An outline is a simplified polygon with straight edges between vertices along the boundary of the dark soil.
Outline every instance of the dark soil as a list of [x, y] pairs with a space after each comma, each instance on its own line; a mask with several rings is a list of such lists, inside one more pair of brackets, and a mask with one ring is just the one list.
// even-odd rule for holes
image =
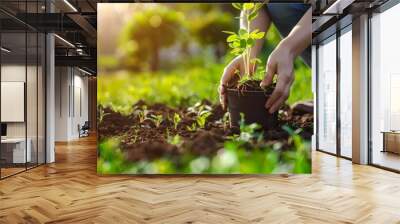
[[271, 95], [273, 91], [275, 88], [276, 84], [274, 83], [264, 88], [263, 88], [260, 86], [261, 80], [248, 80], [243, 83], [231, 86], [228, 88], [236, 88], [241, 91], [264, 91], [265, 93], [265, 95]]
[[[98, 126], [99, 140], [111, 137], [120, 137], [121, 141], [121, 148], [125, 154], [127, 159], [131, 161], [137, 161], [145, 159], [150, 160], [164, 156], [171, 156], [180, 155], [186, 152], [199, 156], [199, 155], [210, 156], [216, 153], [222, 146], [227, 137], [240, 131], [229, 128], [229, 121], [225, 115], [225, 112], [219, 104], [212, 105], [209, 101], [204, 101], [200, 104], [190, 108], [181, 108], [175, 109], [162, 104], [157, 104], [149, 105], [142, 101], [134, 105], [132, 114], [125, 116], [108, 108], [104, 108], [104, 114], [103, 119]], [[288, 133], [281, 128], [284, 124], [294, 129], [302, 128], [300, 135], [309, 141], [313, 132], [313, 124], [312, 103], [307, 102], [296, 104], [291, 108], [288, 106], [283, 106], [279, 112], [277, 128], [264, 132], [265, 141], [273, 143], [280, 142], [285, 145], [288, 139]], [[208, 110], [212, 113], [207, 117], [204, 128], [197, 127], [194, 131], [191, 127], [197, 125], [198, 110]], [[181, 119], [175, 130], [173, 118], [175, 113], [180, 115]], [[162, 115], [163, 119], [159, 125], [152, 117], [152, 115]], [[180, 141], [173, 144], [167, 139], [171, 139], [178, 134]], [[146, 118], [141, 117], [138, 112], [143, 111], [144, 107], [146, 112]]]

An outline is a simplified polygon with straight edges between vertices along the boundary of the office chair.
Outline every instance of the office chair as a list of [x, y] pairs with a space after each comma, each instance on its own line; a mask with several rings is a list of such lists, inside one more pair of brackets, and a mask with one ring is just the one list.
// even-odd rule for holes
[[81, 126], [83, 127], [79, 127], [81, 125], [78, 125], [79, 132], [79, 138], [82, 137], [87, 137], [89, 134], [90, 126], [89, 121], [85, 121], [84, 125]]

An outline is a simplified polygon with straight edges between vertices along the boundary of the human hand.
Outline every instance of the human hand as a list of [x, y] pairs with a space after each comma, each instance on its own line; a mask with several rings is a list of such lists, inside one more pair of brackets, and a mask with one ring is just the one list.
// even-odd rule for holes
[[[241, 55], [236, 57], [224, 68], [223, 74], [220, 80], [219, 91], [220, 102], [224, 110], [226, 109], [227, 103], [226, 88], [235, 84], [245, 72], [243, 58]], [[249, 69], [250, 73], [249, 76], [253, 74], [255, 70], [255, 64], [251, 64]]]
[[293, 67], [294, 59], [310, 45], [312, 36], [311, 28], [312, 14], [312, 8], [309, 9], [286, 37], [282, 40], [269, 57], [267, 64], [267, 69], [265, 77], [261, 84], [263, 86], [267, 86], [272, 83], [274, 76], [277, 75], [277, 84], [275, 89], [270, 97], [267, 101], [265, 107], [272, 113], [278, 110], [283, 103], [288, 98], [291, 86], [294, 79], [294, 74]]
[[294, 80], [294, 76], [293, 65], [295, 56], [291, 51], [289, 47], [282, 41], [269, 56], [266, 67], [266, 73], [264, 78], [261, 83], [261, 87], [266, 87], [271, 84], [275, 75], [277, 75], [277, 83], [275, 88], [273, 92], [267, 101], [265, 105], [266, 108], [271, 114], [277, 111], [282, 104], [286, 101], [289, 96], [291, 86]]

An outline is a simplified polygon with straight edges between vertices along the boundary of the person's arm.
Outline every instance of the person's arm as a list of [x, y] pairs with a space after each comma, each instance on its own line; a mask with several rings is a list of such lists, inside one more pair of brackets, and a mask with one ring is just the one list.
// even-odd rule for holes
[[[244, 74], [245, 68], [244, 70], [244, 65], [242, 56], [241, 55], [234, 58], [224, 69], [223, 74], [220, 81], [219, 91], [220, 95], [220, 102], [225, 109], [227, 101], [226, 97], [225, 88], [229, 84], [231, 80], [235, 78], [235, 72], [239, 69], [240, 74]], [[262, 32], [266, 32], [270, 25], [270, 20], [268, 15], [266, 11], [261, 9], [257, 17], [251, 22], [250, 26], [250, 30], [254, 30], [257, 29]], [[251, 51], [250, 59], [257, 57], [262, 48], [263, 44], [265, 40], [261, 39], [257, 40]], [[241, 28], [247, 29], [247, 21], [243, 17], [243, 11], [241, 14], [241, 18], [240, 22]], [[250, 71], [254, 71], [254, 65], [249, 69]]]
[[299, 56], [306, 48], [310, 45], [312, 36], [312, 9], [310, 8], [303, 16], [299, 22], [297, 24], [291, 31], [288, 36], [284, 39], [282, 44], [287, 46], [288, 48], [295, 57]]
[[261, 83], [262, 86], [267, 86], [271, 84], [275, 75], [277, 75], [277, 84], [275, 89], [267, 101], [265, 107], [272, 113], [278, 110], [281, 105], [285, 102], [289, 95], [291, 85], [294, 79], [293, 69], [294, 59], [298, 56], [310, 45], [312, 36], [311, 26], [312, 16], [312, 9], [310, 8], [291, 31], [288, 36], [283, 39], [271, 54], [268, 59], [267, 65], [267, 69], [265, 77]]

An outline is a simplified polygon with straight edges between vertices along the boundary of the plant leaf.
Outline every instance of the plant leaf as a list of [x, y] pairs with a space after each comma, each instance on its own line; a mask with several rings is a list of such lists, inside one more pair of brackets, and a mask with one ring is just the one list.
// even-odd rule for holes
[[239, 35], [242, 36], [246, 34], [247, 34], [247, 30], [242, 28], [239, 30]]
[[242, 10], [242, 4], [240, 3], [232, 3], [232, 6], [237, 9], [240, 10]]
[[254, 46], [255, 42], [253, 39], [248, 39], [246, 43], [247, 43], [247, 47], [250, 47]]
[[240, 47], [242, 48], [246, 48], [246, 44], [247, 44], [246, 40], [242, 39], [241, 41], [240, 39]]
[[233, 47], [236, 48], [241, 46], [240, 41], [236, 41], [232, 43]]
[[265, 33], [266, 32], [261, 32], [253, 33], [253, 32], [250, 34], [251, 38], [256, 39], [260, 39], [264, 37]]
[[254, 29], [251, 33], [251, 34], [256, 33], [260, 32], [259, 31], [259, 29]]
[[241, 49], [240, 48], [237, 48], [233, 49], [230, 53], [234, 55], [240, 55], [241, 53]]
[[258, 15], [258, 12], [256, 11], [252, 13], [251, 13], [248, 18], [249, 21], [251, 21], [255, 19]]
[[224, 33], [234, 35], [232, 34], [237, 34], [231, 31], [221, 31]]
[[238, 39], [238, 36], [235, 34], [233, 34], [229, 36], [228, 35], [227, 42], [232, 42]]
[[244, 3], [243, 5], [243, 9], [248, 10], [253, 9], [255, 5], [253, 4], [255, 3]]

